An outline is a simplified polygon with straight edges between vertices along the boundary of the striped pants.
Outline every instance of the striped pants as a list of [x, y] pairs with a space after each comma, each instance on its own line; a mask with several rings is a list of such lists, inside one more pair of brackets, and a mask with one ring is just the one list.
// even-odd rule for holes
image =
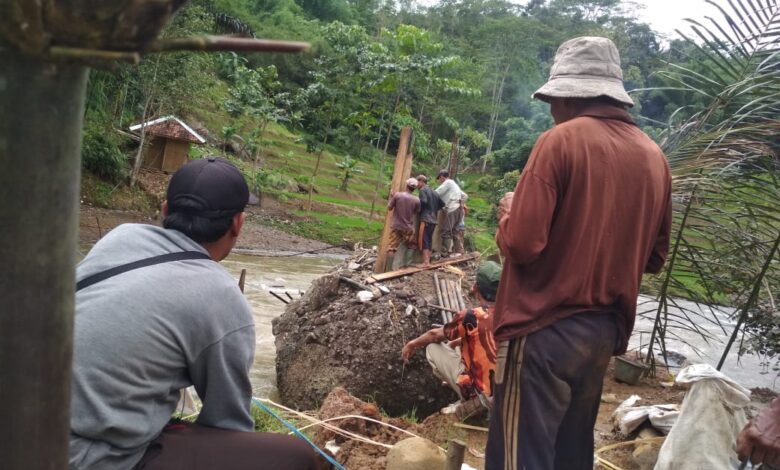
[[603, 379], [609, 360], [613, 353], [618, 331], [614, 314], [605, 312], [587, 312], [568, 317], [525, 337], [499, 343], [494, 391], [494, 411], [491, 415], [486, 453], [486, 470], [593, 470], [594, 428], [600, 403]]

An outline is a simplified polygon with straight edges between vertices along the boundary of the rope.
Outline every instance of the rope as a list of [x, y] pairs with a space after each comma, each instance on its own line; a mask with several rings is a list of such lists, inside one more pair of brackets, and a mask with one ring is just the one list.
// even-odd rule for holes
[[258, 399], [253, 397], [252, 402], [282, 423], [286, 427], [299, 437], [309, 444], [312, 448], [320, 454], [338, 470], [347, 470], [333, 458], [317, 446], [314, 443], [287, 421], [280, 417]]
[[349, 432], [337, 427], [323, 422], [306, 414], [291, 409], [278, 404], [268, 399], [259, 399], [296, 416], [302, 418], [315, 424], [317, 424], [342, 436], [362, 442], [390, 449], [393, 446], [386, 444], [375, 441], [360, 435]]
[[[334, 426], [327, 424], [330, 421], [353, 418], [360, 419], [378, 424], [404, 433], [414, 437], [420, 437], [409, 431], [385, 422], [371, 418], [359, 415], [348, 415], [336, 417], [324, 420], [319, 420], [303, 413], [288, 408], [278, 404], [268, 399], [259, 399], [265, 402], [302, 418], [312, 423], [299, 429], [302, 430], [318, 425], [347, 437], [349, 437], [367, 443], [387, 448], [391, 448], [393, 446], [383, 443], [377, 442], [360, 435], [354, 434]], [[439, 446], [440, 450], [446, 452], [446, 450]]]
[[666, 436], [662, 436], [658, 437], [646, 438], [612, 444], [599, 448], [596, 452], [596, 458], [598, 463], [610, 470], [623, 470], [622, 468], [608, 461], [599, 455], [603, 453], [618, 448], [636, 444], [649, 443], [654, 443], [663, 442], [666, 438]]

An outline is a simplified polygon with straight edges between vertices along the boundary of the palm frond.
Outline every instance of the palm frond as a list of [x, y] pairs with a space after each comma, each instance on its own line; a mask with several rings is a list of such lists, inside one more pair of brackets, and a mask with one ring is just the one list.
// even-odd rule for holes
[[[676, 338], [674, 330], [695, 333], [705, 342], [713, 341], [713, 330], [727, 333], [719, 310], [700, 307], [730, 304], [738, 314], [737, 325], [726, 348], [727, 352], [743, 323], [754, 314], [777, 315], [776, 293], [765, 287], [780, 278], [777, 241], [780, 237], [780, 96], [780, 9], [777, 0], [707, 0], [722, 14], [720, 19], [707, 18], [707, 22], [689, 20], [694, 36], [679, 33], [697, 60], [684, 64], [672, 64], [658, 76], [706, 104], [681, 108], [672, 118], [662, 144], [672, 168], [675, 203], [673, 244], [665, 271], [661, 276], [646, 279], [645, 289], [655, 293], [658, 302], [653, 310], [642, 310], [639, 314], [655, 318], [647, 355], [649, 362], [656, 352], [666, 355], [666, 338]], [[677, 300], [678, 295], [694, 300], [699, 306], [693, 308]]]

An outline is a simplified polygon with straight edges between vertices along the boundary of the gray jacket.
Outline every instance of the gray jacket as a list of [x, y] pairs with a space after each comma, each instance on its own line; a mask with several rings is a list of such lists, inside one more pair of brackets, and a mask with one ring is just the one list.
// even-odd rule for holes
[[[255, 333], [251, 308], [233, 279], [221, 265], [207, 258], [163, 263], [120, 274], [79, 291], [76, 296], [71, 413], [70, 469], [130, 469], [139, 461], [151, 441], [158, 436], [174, 412], [179, 398], [179, 390], [193, 384], [204, 405], [197, 422], [207, 426], [244, 431], [254, 430], [250, 412], [251, 390], [248, 372], [254, 360]], [[201, 246], [180, 232], [142, 224], [126, 224], [116, 228], [97, 243], [77, 268], [77, 280], [116, 266], [170, 252], [193, 251], [206, 252]]]

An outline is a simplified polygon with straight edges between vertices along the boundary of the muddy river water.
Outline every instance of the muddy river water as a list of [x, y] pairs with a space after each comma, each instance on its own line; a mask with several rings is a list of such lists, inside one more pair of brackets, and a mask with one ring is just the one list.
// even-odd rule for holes
[[341, 262], [344, 257], [330, 256], [287, 256], [283, 253], [266, 256], [245, 255], [232, 253], [222, 264], [237, 280], [243, 268], [247, 270], [244, 292], [253, 308], [256, 326], [256, 345], [255, 362], [250, 374], [254, 395], [261, 397], [276, 397], [275, 348], [271, 325], [272, 320], [284, 312], [285, 304], [272, 295], [269, 290], [274, 292], [289, 300], [284, 291], [288, 292], [293, 298], [298, 298], [301, 292], [307, 290], [312, 281], [329, 271], [333, 267]]
[[[275, 371], [275, 348], [270, 321], [284, 312], [285, 304], [270, 294], [269, 290], [278, 293], [286, 299], [285, 290], [294, 298], [298, 298], [300, 292], [307, 290], [311, 282], [342, 262], [343, 256], [316, 255], [290, 256], [283, 253], [275, 253], [264, 255], [253, 255], [233, 253], [221, 264], [238, 280], [242, 269], [246, 269], [245, 293], [253, 309], [256, 325], [256, 357], [250, 376], [255, 396], [276, 398]], [[756, 356], [745, 356], [738, 358], [735, 344], [722, 370], [745, 387], [765, 387], [776, 390], [780, 389], [779, 373]], [[682, 354], [692, 362], [705, 362], [716, 365], [727, 338], [723, 331], [709, 323], [703, 323], [702, 327], [715, 337], [707, 343], [697, 335], [686, 332], [679, 332], [685, 342], [669, 339], [668, 349]], [[629, 347], [636, 348], [641, 344], [646, 345], [652, 325], [651, 319], [639, 317]], [[718, 316], [729, 333], [735, 324], [728, 316], [729, 309], [711, 312]], [[655, 305], [651, 299], [640, 297], [639, 311], [654, 311]], [[703, 308], [689, 302], [682, 301], [688, 309], [699, 309]], [[82, 246], [82, 253], [86, 253], [90, 246]]]
[[[255, 395], [264, 397], [275, 396], [275, 349], [271, 326], [272, 319], [283, 312], [285, 305], [269, 293], [269, 289], [284, 295], [285, 288], [296, 299], [298, 291], [305, 291], [311, 282], [341, 262], [344, 257], [330, 256], [261, 256], [233, 254], [222, 264], [238, 279], [241, 269], [247, 269], [245, 293], [253, 307], [257, 329], [256, 337], [257, 345], [255, 362], [251, 377]], [[668, 339], [668, 348], [685, 356], [691, 363], [706, 362], [715, 366], [720, 358], [720, 354], [728, 337], [724, 332], [708, 323], [701, 324], [714, 338], [707, 343], [697, 335], [686, 332], [677, 332], [685, 339], [686, 343], [672, 338]], [[780, 388], [780, 380], [776, 380], [778, 374], [755, 356], [737, 357], [737, 348], [735, 344], [724, 365], [723, 372], [748, 388], [757, 387]], [[652, 324], [648, 319], [638, 318], [631, 344], [633, 348], [647, 343]], [[714, 312], [721, 320], [729, 334], [735, 323], [728, 316], [728, 309]], [[654, 310], [655, 304], [649, 299], [641, 297], [639, 311]], [[684, 301], [678, 301], [690, 309], [706, 308]]]

